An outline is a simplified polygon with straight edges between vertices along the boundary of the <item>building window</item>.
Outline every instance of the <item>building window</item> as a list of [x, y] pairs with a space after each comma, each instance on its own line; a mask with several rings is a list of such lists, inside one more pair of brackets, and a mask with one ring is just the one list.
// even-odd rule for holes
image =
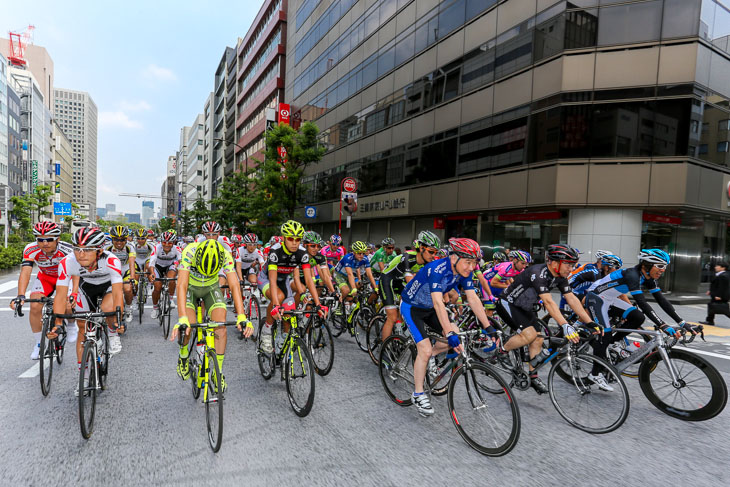
[[728, 152], [730, 142], [726, 141], [722, 141], [724, 142], [718, 142], [717, 147], [717, 152], [724, 152], [724, 153]]
[[721, 131], [726, 131], [730, 130], [730, 120], [726, 119], [722, 120], [720, 120], [718, 124], [718, 130]]

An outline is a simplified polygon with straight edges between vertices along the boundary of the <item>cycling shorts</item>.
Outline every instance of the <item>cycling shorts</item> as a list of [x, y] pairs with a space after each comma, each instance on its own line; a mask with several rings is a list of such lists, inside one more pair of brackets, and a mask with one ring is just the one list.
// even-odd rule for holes
[[402, 300], [400, 307], [401, 314], [408, 327], [413, 338], [416, 343], [428, 338], [428, 332], [436, 333], [443, 336], [443, 329], [438, 319], [435, 309], [431, 308], [420, 308], [414, 307]]
[[90, 284], [81, 280], [79, 287], [78, 299], [75, 312], [98, 312], [97, 302], [99, 298], [103, 298], [104, 296], [112, 291], [111, 285], [111, 281], [99, 284]]
[[31, 297], [34, 294], [39, 293], [46, 297], [50, 296], [54, 293], [56, 286], [57, 280], [57, 276], [50, 276], [46, 274], [39, 272], [36, 277], [30, 288], [30, 293]]
[[206, 310], [209, 315], [213, 310], [226, 307], [222, 292], [217, 282], [208, 286], [198, 286], [188, 285], [186, 304], [186, 308], [195, 310], [198, 299], [202, 299]]
[[343, 286], [348, 286], [349, 288], [349, 283], [346, 275], [336, 271], [333, 271], [333, 275], [336, 285], [337, 289]]
[[378, 294], [383, 304], [384, 309], [398, 308], [396, 296], [400, 295], [404, 288], [402, 280], [394, 279], [389, 279], [381, 279], [378, 286]]
[[542, 327], [535, 312], [531, 310], [526, 310], [517, 306], [511, 305], [506, 301], [501, 299], [497, 301], [496, 309], [499, 316], [514, 332], [530, 327], [532, 327], [538, 332], [542, 332]]
[[177, 271], [176, 265], [172, 264], [166, 267], [162, 267], [156, 264], [155, 265], [154, 271], [155, 275], [155, 278], [158, 278], [167, 277], [167, 273], [170, 271]]
[[[288, 274], [283, 275], [278, 275], [276, 282], [278, 288], [280, 289], [284, 296], [284, 299], [295, 296], [292, 287], [292, 277]], [[258, 287], [265, 296], [270, 287], [270, 283], [267, 277], [263, 273], [259, 273], [258, 278]]]

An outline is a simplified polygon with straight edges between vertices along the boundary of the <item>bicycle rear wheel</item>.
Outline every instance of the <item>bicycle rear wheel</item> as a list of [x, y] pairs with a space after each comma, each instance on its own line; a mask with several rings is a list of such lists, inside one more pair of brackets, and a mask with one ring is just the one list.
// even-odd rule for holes
[[366, 334], [366, 341], [370, 357], [375, 365], [379, 365], [379, 348], [382, 343], [381, 339], [382, 329], [386, 319], [385, 315], [377, 314], [372, 318], [368, 324]]
[[206, 422], [209, 444], [213, 452], [218, 452], [222, 443], [223, 425], [223, 394], [222, 377], [218, 365], [217, 356], [214, 350], [208, 350], [207, 354], [208, 366], [206, 371], [207, 377], [205, 384], [204, 400], [205, 406]]
[[87, 340], [84, 346], [79, 374], [78, 401], [79, 399], [79, 419], [81, 432], [83, 439], [89, 439], [93, 431], [98, 373], [96, 358], [95, 343], [91, 340]]
[[41, 389], [43, 396], [47, 396], [50, 391], [51, 382], [53, 370], [54, 357], [56, 344], [56, 340], [49, 340], [46, 335], [50, 330], [50, 319], [44, 319], [42, 327], [39, 358], [39, 373]]
[[393, 335], [384, 341], [381, 347], [379, 360], [380, 364], [379, 371], [380, 377], [386, 393], [390, 399], [400, 406], [408, 406], [412, 404], [412, 395], [415, 383], [413, 367], [416, 354], [415, 345], [409, 346], [408, 339], [395, 335]]
[[108, 328], [105, 322], [98, 325], [101, 329], [97, 336], [98, 338], [96, 354], [98, 354], [98, 364], [99, 362], [97, 379], [101, 390], [106, 390], [108, 380], [109, 354], [109, 345]]
[[287, 394], [292, 408], [297, 415], [301, 417], [307, 416], [312, 408], [315, 395], [315, 369], [307, 346], [303, 339], [295, 335], [290, 341], [290, 347], [285, 351], [283, 363]]
[[728, 397], [727, 385], [715, 367], [703, 358], [684, 350], [672, 349], [667, 351], [677, 377], [678, 385], [673, 384], [667, 365], [664, 361], [661, 353], [653, 353], [643, 360], [639, 369], [639, 382], [643, 393], [654, 406], [669, 416], [686, 421], [703, 421], [713, 418], [722, 412], [727, 403]]
[[[571, 425], [586, 432], [596, 434], [604, 434], [615, 430], [623, 424], [629, 414], [630, 402], [627, 388], [622, 378], [608, 362], [596, 356], [581, 353], [560, 358], [553, 365], [548, 376], [548, 385], [550, 398], [558, 413]], [[612, 391], [602, 390], [587, 376], [593, 372], [603, 375]], [[571, 379], [567, 381], [562, 377], [558, 380], [559, 371], [569, 371]]]
[[315, 316], [312, 323], [308, 328], [307, 333], [307, 340], [315, 369], [318, 375], [323, 376], [327, 375], [332, 369], [334, 358], [334, 345], [333, 338], [328, 326], [322, 318]]
[[[481, 363], [473, 362], [459, 368], [454, 374], [451, 379], [447, 397], [452, 420], [458, 432], [469, 446], [486, 456], [502, 456], [512, 450], [519, 439], [521, 424], [519, 409], [509, 386], [499, 374], [491, 368]], [[494, 394], [488, 391], [498, 389], [504, 393]]]

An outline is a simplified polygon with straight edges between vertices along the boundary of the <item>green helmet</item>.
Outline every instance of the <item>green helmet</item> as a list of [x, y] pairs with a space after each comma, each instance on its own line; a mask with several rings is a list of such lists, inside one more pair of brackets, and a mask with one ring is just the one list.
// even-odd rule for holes
[[440, 248], [441, 244], [439, 237], [433, 233], [429, 231], [421, 231], [418, 235], [416, 241], [417, 242], [419, 249], [421, 245], [428, 247], [436, 248], [436, 249]]
[[323, 242], [321, 236], [317, 232], [311, 231], [306, 231], [303, 236], [302, 243], [307, 244], [317, 244], [322, 245]]

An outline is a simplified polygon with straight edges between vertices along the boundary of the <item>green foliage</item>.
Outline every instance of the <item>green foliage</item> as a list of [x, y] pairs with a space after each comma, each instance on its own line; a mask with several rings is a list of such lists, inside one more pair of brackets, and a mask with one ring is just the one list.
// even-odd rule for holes
[[[280, 222], [289, 219], [296, 219], [296, 210], [302, 206], [301, 198], [302, 192], [301, 180], [308, 167], [319, 162], [326, 151], [317, 141], [318, 127], [310, 122], [304, 122], [298, 132], [288, 125], [280, 124], [266, 132], [267, 150], [265, 160], [256, 168], [250, 169], [247, 178], [251, 182], [250, 189], [244, 200], [245, 213], [249, 220], [255, 221], [251, 228], [264, 237], [275, 232]], [[284, 165], [279, 163], [278, 147], [286, 149], [287, 159]]]
[[0, 247], [0, 269], [6, 269], [18, 265], [22, 262], [22, 258], [23, 250], [26, 244], [25, 242], [10, 243], [10, 238], [8, 247]]
[[62, 241], [70, 243], [72, 242], [72, 235], [69, 233], [62, 233], [59, 238]]
[[22, 196], [14, 196], [10, 198], [13, 208], [10, 213], [13, 219], [14, 219], [18, 222], [20, 234], [27, 235], [31, 232], [31, 213], [30, 200], [27, 194]]
[[211, 210], [209, 210], [205, 201], [200, 197], [197, 198], [191, 210], [184, 210], [179, 213], [180, 232], [184, 235], [191, 235], [197, 233], [204, 222], [213, 218]]
[[157, 227], [159, 233], [161, 233], [168, 230], [174, 226], [173, 219], [169, 217], [164, 217], [158, 222]]
[[34, 220], [41, 220], [43, 216], [49, 218], [53, 215], [48, 209], [54, 192], [46, 185], [40, 185], [35, 187], [33, 191], [24, 195], [11, 197], [10, 200], [13, 205], [13, 209], [10, 213], [13, 218], [18, 222], [21, 235], [29, 237]]

